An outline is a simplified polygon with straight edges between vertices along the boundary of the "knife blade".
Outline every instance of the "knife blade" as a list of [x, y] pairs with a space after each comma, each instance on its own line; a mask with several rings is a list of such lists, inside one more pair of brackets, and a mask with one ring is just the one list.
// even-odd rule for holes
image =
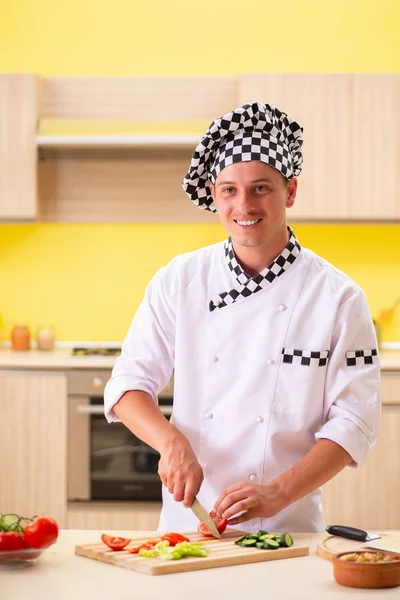
[[205, 524], [208, 528], [214, 537], [221, 538], [221, 534], [219, 533], [217, 528], [214, 522], [211, 518], [208, 513], [196, 497], [193, 502], [190, 508], [199, 520]]
[[326, 527], [326, 531], [332, 535], [338, 536], [363, 542], [370, 542], [370, 541], [379, 539], [382, 537], [379, 535], [370, 533], [364, 530], [352, 527], [339, 525], [330, 525]]

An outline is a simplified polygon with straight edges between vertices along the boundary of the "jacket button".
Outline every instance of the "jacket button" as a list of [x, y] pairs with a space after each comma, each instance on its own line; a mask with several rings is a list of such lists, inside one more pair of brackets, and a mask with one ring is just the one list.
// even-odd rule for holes
[[286, 310], [287, 309], [286, 305], [282, 304], [280, 306], [279, 304], [278, 310], [282, 312]]
[[205, 415], [207, 419], [212, 419], [213, 417], [213, 413], [209, 412], [207, 413], [205, 414], [207, 415]]
[[256, 420], [258, 424], [259, 423], [263, 423], [264, 422], [264, 418], [262, 416], [258, 416]]
[[253, 472], [251, 475], [250, 473], [249, 480], [253, 482], [256, 480], [256, 476]]
[[215, 354], [212, 358], [212, 360], [214, 363], [218, 361], [218, 358]]
[[267, 360], [267, 364], [270, 365], [274, 364], [274, 360], [272, 358], [268, 358]]

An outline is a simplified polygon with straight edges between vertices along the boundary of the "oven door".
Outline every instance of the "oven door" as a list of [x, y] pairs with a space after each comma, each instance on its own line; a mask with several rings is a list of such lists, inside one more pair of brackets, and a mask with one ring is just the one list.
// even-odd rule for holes
[[[161, 482], [157, 472], [160, 455], [156, 451], [133, 435], [123, 423], [109, 423], [105, 420], [103, 398], [95, 395], [90, 396], [76, 395], [69, 397], [68, 474], [68, 501], [108, 500], [119, 501], [124, 500], [161, 501]], [[164, 396], [159, 399], [159, 407], [168, 420], [172, 413], [173, 398]]]
[[[107, 423], [103, 413], [103, 399], [91, 398], [90, 407], [92, 411], [90, 431], [90, 494], [92, 500], [112, 500], [116, 501], [127, 500], [161, 501], [161, 483], [158, 472], [159, 453], [132, 434], [123, 423]], [[169, 419], [172, 412], [172, 399], [162, 399], [159, 406], [165, 416]], [[99, 415], [96, 409], [100, 409], [101, 413]]]

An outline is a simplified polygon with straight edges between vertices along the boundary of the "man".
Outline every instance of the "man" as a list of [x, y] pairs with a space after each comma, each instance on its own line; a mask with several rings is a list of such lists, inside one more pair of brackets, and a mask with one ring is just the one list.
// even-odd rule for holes
[[[197, 527], [196, 518], [188, 508], [196, 495], [209, 511], [213, 508], [231, 524], [248, 532], [262, 530], [321, 532], [325, 527], [319, 488], [347, 465], [360, 466], [376, 441], [380, 415], [379, 372], [376, 337], [364, 293], [350, 278], [310, 251], [302, 248], [286, 222], [286, 210], [294, 204], [302, 161], [303, 129], [293, 119], [270, 104], [251, 103], [213, 121], [195, 151], [182, 187], [199, 208], [217, 212], [229, 236], [226, 241], [176, 257], [153, 277], [130, 328], [105, 391], [105, 413], [109, 421], [121, 420], [130, 430], [160, 453], [159, 473], [163, 484], [163, 507], [159, 526], [160, 530], [190, 530]], [[168, 422], [157, 408], [157, 395], [174, 372], [174, 404], [172, 421]]]

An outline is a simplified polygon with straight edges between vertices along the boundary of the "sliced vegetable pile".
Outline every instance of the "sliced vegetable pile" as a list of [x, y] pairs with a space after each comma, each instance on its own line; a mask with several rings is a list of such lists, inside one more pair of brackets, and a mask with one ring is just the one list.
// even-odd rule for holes
[[43, 549], [54, 543], [58, 537], [59, 528], [55, 520], [50, 517], [44, 516], [40, 516], [28, 518], [17, 514], [0, 514], [0, 551], [14, 551], [23, 550], [29, 548]]
[[273, 550], [282, 547], [291, 547], [293, 544], [293, 538], [289, 533], [277, 534], [271, 534], [264, 530], [260, 530], [256, 533], [243, 535], [235, 541], [235, 544], [244, 547], [253, 547], [265, 550]]
[[147, 558], [159, 558], [165, 560], [177, 560], [188, 556], [199, 557], [206, 557], [210, 550], [204, 547], [203, 542], [192, 542], [186, 537], [179, 533], [173, 532], [164, 534], [160, 539], [150, 540], [138, 546], [127, 548], [126, 547], [132, 540], [129, 538], [123, 538], [115, 537], [105, 534], [101, 536], [102, 541], [110, 548], [115, 551], [119, 551], [126, 548], [129, 553], [134, 554]]

